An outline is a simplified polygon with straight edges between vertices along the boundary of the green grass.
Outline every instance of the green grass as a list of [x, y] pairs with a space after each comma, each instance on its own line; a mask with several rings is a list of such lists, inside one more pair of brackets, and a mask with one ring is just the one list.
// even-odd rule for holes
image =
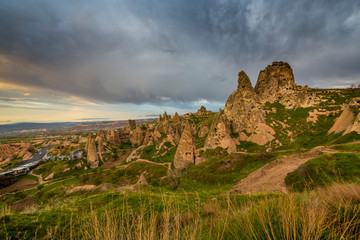
[[104, 240], [119, 239], [256, 239], [356, 239], [360, 229], [359, 201], [360, 187], [353, 185], [338, 185], [333, 187], [307, 193], [294, 193], [286, 195], [275, 194], [237, 195], [230, 196], [218, 195], [216, 199], [209, 195], [164, 191], [157, 188], [141, 188], [134, 192], [99, 192], [95, 194], [74, 196], [66, 202], [59, 202], [55, 201], [39, 205], [37, 210], [15, 214], [11, 210], [5, 209], [0, 212], [0, 238], [5, 239], [100, 239]]
[[198, 135], [198, 134], [195, 135], [196, 149], [203, 148], [205, 146], [205, 142], [207, 137], [207, 135], [204, 137], [200, 138]]
[[346, 150], [359, 151], [360, 153], [360, 143], [355, 143], [351, 144], [342, 144], [334, 145], [330, 146], [334, 149], [341, 150]]
[[326, 154], [315, 158], [308, 161], [293, 172], [288, 174], [285, 180], [286, 185], [290, 187], [293, 191], [302, 191], [306, 189], [312, 189], [316, 187], [323, 186], [335, 181], [345, 181], [343, 182], [360, 181], [360, 155], [353, 153], [332, 153], [330, 154]]
[[198, 191], [196, 192], [204, 191], [215, 192], [219, 193], [230, 189], [243, 178], [253, 171], [261, 167], [276, 158], [273, 154], [254, 154], [250, 155], [246, 154], [222, 154], [218, 148], [218, 152], [214, 151], [210, 152], [208, 151], [203, 155], [208, 157], [208, 161], [196, 165], [190, 166], [181, 178], [179, 188], [189, 191]]
[[255, 143], [247, 141], [239, 141], [240, 143], [241, 144], [237, 145], [237, 150], [240, 151], [245, 151], [245, 150], [249, 152], [265, 152], [266, 148], [265, 146], [259, 145]]

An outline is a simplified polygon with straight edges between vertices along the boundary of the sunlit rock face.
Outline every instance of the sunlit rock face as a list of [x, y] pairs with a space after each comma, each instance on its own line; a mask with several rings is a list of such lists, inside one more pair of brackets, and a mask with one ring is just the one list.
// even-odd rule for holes
[[95, 139], [91, 133], [90, 133], [88, 137], [88, 140], [86, 144], [87, 160], [87, 161], [90, 165], [91, 168], [96, 168], [99, 166], [99, 162], [98, 158], [96, 145], [95, 140]]
[[244, 131], [251, 134], [259, 123], [266, 124], [266, 120], [265, 113], [262, 108], [259, 97], [252, 86], [249, 78], [243, 70], [238, 75], [238, 86], [236, 90], [229, 97], [226, 103], [224, 111], [224, 115], [230, 123], [231, 132], [236, 133], [240, 133]]
[[292, 69], [288, 63], [284, 62], [273, 62], [272, 65], [268, 65], [265, 69], [260, 71], [255, 89], [256, 93], [259, 94], [260, 98], [264, 101], [275, 102], [280, 96], [289, 95], [294, 93], [296, 87], [293, 73]]
[[179, 145], [175, 154], [174, 163], [175, 168], [179, 169], [183, 169], [187, 167], [190, 164], [195, 164], [196, 157], [195, 152], [196, 143], [195, 140], [195, 134], [194, 134], [192, 126], [188, 123], [187, 123], [182, 133]]
[[227, 119], [224, 113], [224, 111], [220, 110], [219, 111], [219, 112], [216, 116], [210, 128], [208, 136], [205, 143], [205, 148], [210, 149], [216, 148], [217, 147], [221, 147], [228, 150], [229, 152], [233, 152], [236, 151], [236, 145], [234, 141], [231, 137], [230, 135], [231, 133], [230, 124]]

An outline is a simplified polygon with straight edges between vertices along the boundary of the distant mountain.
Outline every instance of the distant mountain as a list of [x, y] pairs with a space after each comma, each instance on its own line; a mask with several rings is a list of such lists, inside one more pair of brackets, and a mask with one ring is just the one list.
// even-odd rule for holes
[[51, 129], [58, 128], [56, 129], [62, 128], [74, 126], [75, 126], [81, 123], [77, 122], [63, 122], [43, 123], [35, 123], [24, 122], [20, 123], [8, 124], [0, 125], [0, 133], [5, 133], [19, 131], [28, 130], [47, 129]]
[[[116, 129], [122, 127], [126, 125], [127, 120], [120, 120], [118, 121], [104, 121], [82, 122], [63, 122], [41, 123], [28, 123], [26, 122], [10, 124], [6, 124], [0, 125], [0, 134], [24, 134], [44, 132], [53, 131], [60, 131], [65, 130], [72, 132], [93, 131], [102, 130], [100, 129], [107, 130]], [[139, 119], [135, 122], [142, 124], [154, 119]]]

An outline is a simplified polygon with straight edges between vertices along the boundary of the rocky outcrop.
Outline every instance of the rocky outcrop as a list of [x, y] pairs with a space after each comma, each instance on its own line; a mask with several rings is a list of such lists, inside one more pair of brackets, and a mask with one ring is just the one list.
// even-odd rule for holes
[[139, 181], [138, 179], [137, 184], [147, 185], [148, 183], [144, 175], [145, 173], [144, 171], [139, 178]]
[[213, 121], [212, 125], [211, 125], [209, 133], [205, 143], [205, 148], [212, 149], [217, 147], [221, 147], [228, 150], [230, 152], [235, 152], [236, 150], [236, 145], [234, 140], [230, 137], [231, 131], [230, 124], [227, 119], [223, 111], [220, 108], [219, 113], [218, 113]]
[[243, 70], [238, 75], [238, 85], [237, 90], [232, 93], [229, 97], [225, 105], [224, 114], [227, 119], [230, 123], [231, 133], [240, 133], [244, 131], [250, 134], [254, 132], [254, 130], [258, 124], [266, 124], [266, 117], [265, 113], [262, 109], [262, 105], [259, 102], [259, 98], [255, 92], [252, 86], [249, 78]]
[[177, 150], [175, 154], [174, 163], [175, 168], [179, 169], [183, 169], [187, 167], [190, 164], [195, 164], [196, 157], [195, 152], [196, 143], [195, 142], [195, 138], [192, 126], [188, 123], [187, 123], [185, 127], [181, 136], [180, 142], [178, 146]]
[[136, 122], [135, 120], [131, 120], [129, 119], [124, 129], [125, 132], [129, 132], [129, 133], [136, 128]]
[[209, 130], [209, 128], [207, 124], [203, 124], [199, 127], [198, 136], [198, 137], [202, 138], [206, 136], [208, 134]]
[[339, 117], [335, 120], [334, 124], [328, 132], [329, 133], [339, 133], [344, 131], [343, 135], [354, 131], [358, 133], [360, 133], [360, 112], [359, 114], [358, 112], [356, 117], [352, 109], [359, 109], [360, 103], [360, 98], [355, 98], [354, 100], [353, 98], [345, 108]]
[[144, 133], [139, 124], [137, 124], [135, 130], [132, 131], [130, 135], [131, 135], [130, 140], [131, 144], [135, 146], [141, 146], [143, 144], [144, 140]]
[[360, 113], [358, 113], [355, 119], [351, 125], [345, 130], [344, 134], [347, 134], [351, 132], [358, 132], [356, 133], [360, 134]]
[[205, 116], [209, 114], [210, 112], [211, 111], [207, 111], [207, 109], [203, 106], [201, 106], [200, 109], [199, 108], [196, 114], [201, 117], [201, 116]]
[[288, 63], [279, 61], [281, 62], [273, 62], [272, 65], [268, 65], [265, 69], [260, 71], [255, 89], [255, 90], [259, 95], [263, 101], [267, 101], [272, 102], [276, 101], [280, 97], [286, 95], [290, 95], [294, 93], [296, 87], [293, 73], [292, 69]]
[[108, 130], [110, 131], [106, 131], [106, 140], [111, 143], [116, 145], [121, 144], [120, 135], [119, 137], [119, 132], [116, 130]]
[[177, 145], [179, 143], [181, 135], [182, 129], [181, 119], [177, 112], [174, 116], [174, 117], [171, 118], [165, 111], [162, 117], [160, 116], [157, 122], [157, 125], [156, 130], [161, 133], [163, 133], [167, 135], [171, 135], [174, 139], [174, 141]]
[[87, 161], [90, 165], [91, 168], [96, 168], [99, 166], [99, 162], [98, 157], [96, 146], [95, 139], [91, 133], [88, 136], [88, 138], [85, 149], [86, 149], [87, 155]]

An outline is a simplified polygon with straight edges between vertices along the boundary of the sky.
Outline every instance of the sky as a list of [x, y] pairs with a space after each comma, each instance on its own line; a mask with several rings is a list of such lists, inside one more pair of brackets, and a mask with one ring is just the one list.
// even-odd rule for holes
[[255, 85], [260, 70], [275, 61], [287, 61], [293, 68], [296, 84], [322, 88], [343, 87], [360, 83], [360, 0], [301, 0], [297, 1], [279, 0], [195, 0], [105, 0], [101, 1], [83, 0], [0, 0], [0, 124], [19, 122], [41, 122], [114, 120], [155, 117], [166, 110], [169, 114], [194, 112], [202, 105], [213, 111], [223, 108], [228, 96], [237, 88], [237, 73], [243, 69]]

